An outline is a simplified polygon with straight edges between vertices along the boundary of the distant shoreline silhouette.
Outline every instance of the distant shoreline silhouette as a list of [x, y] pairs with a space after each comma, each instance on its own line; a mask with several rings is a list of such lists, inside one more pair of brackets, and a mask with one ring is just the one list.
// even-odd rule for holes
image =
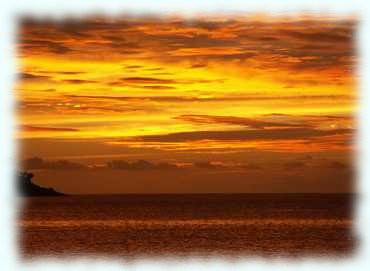
[[45, 188], [37, 185], [32, 182], [32, 178], [34, 177], [34, 174], [30, 172], [24, 171], [17, 173], [17, 182], [18, 187], [17, 187], [19, 195], [27, 197], [48, 196], [62, 196], [66, 194], [64, 194], [56, 191], [52, 188]]

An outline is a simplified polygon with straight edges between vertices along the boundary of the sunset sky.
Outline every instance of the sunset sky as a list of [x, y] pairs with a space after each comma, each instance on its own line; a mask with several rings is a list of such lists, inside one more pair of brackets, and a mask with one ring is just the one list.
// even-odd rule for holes
[[19, 80], [16, 89], [19, 130], [17, 136], [20, 143], [19, 156], [22, 167], [35, 173], [35, 180], [39, 183], [67, 193], [144, 193], [279, 192], [349, 192], [353, 190], [353, 167], [351, 160], [354, 149], [352, 141], [355, 130], [354, 115], [356, 111], [356, 61], [355, 40], [356, 20], [352, 18], [298, 16], [294, 17], [271, 17], [259, 15], [243, 17], [199, 17], [189, 20], [179, 17], [135, 17], [105, 18], [93, 17], [76, 20], [54, 21], [25, 19], [20, 23], [18, 44]]

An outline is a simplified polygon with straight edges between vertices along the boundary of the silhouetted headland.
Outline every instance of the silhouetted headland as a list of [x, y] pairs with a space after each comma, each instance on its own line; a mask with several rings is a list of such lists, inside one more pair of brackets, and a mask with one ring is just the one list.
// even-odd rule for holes
[[52, 188], [45, 188], [37, 185], [32, 182], [32, 178], [34, 177], [34, 174], [26, 171], [24, 172], [19, 172], [17, 177], [18, 187], [18, 193], [22, 196], [30, 197], [39, 196], [62, 196], [65, 194], [56, 191]]

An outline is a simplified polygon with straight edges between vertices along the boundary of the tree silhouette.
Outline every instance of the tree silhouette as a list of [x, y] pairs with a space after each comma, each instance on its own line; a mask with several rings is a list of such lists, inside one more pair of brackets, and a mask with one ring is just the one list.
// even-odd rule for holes
[[18, 193], [23, 196], [53, 196], [62, 195], [64, 194], [55, 191], [54, 189], [50, 188], [44, 188], [37, 185], [32, 182], [32, 178], [34, 177], [34, 174], [30, 172], [26, 171], [21, 171], [17, 173], [17, 185]]

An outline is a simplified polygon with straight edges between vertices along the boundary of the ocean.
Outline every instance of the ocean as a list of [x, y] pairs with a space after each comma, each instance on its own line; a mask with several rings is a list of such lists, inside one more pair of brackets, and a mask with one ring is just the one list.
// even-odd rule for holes
[[352, 207], [355, 199], [353, 195], [343, 194], [169, 194], [157, 195], [99, 195], [26, 198], [18, 216], [19, 234], [18, 240], [20, 255], [25, 259], [33, 259], [43, 257], [61, 258], [66, 257], [119, 257], [125, 259], [135, 259], [151, 257], [280, 257], [335, 257], [351, 256], [356, 246], [356, 237], [353, 231]]

